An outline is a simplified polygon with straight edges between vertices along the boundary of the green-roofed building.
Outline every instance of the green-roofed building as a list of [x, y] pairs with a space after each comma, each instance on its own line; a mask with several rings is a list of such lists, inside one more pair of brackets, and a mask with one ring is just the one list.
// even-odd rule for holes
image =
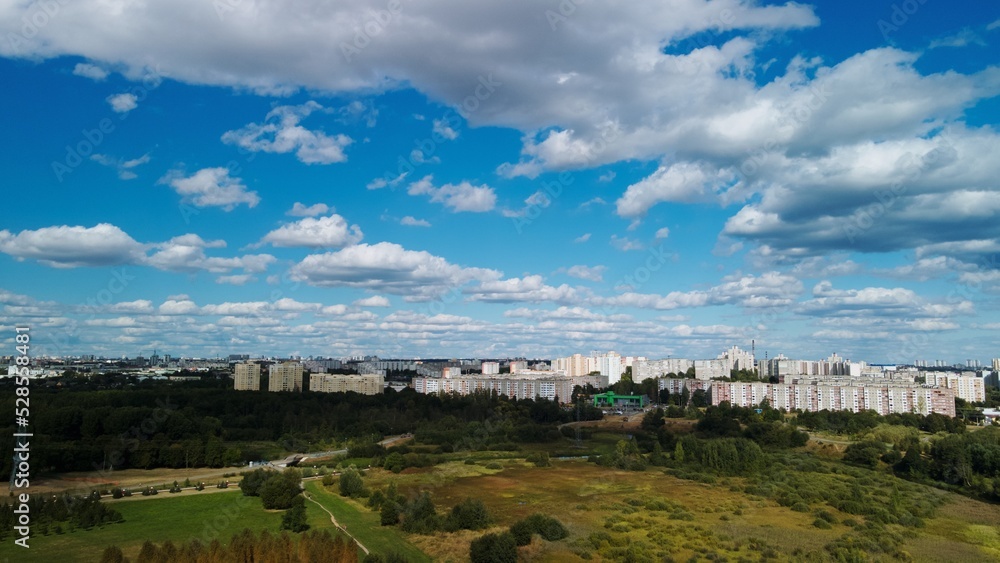
[[596, 407], [616, 407], [643, 408], [646, 403], [646, 397], [642, 395], [619, 395], [613, 392], [600, 393], [593, 396], [593, 405]]

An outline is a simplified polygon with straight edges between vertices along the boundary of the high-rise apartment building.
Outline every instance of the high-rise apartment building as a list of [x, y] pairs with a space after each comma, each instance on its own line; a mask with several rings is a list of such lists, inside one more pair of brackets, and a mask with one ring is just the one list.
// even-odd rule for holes
[[279, 391], [290, 391], [301, 392], [303, 389], [303, 364], [296, 362], [286, 362], [279, 364], [273, 364], [270, 368], [268, 390], [272, 392]]
[[235, 364], [234, 371], [234, 390], [251, 390], [256, 391], [260, 389], [260, 382], [261, 378], [260, 365], [255, 363], [244, 362]]

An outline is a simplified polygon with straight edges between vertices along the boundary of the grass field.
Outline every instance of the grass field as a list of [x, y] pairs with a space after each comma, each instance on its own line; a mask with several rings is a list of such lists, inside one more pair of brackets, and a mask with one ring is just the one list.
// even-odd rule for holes
[[[645, 472], [627, 472], [608, 469], [580, 460], [555, 461], [551, 468], [537, 468], [522, 461], [504, 460], [502, 471], [456, 462], [394, 474], [374, 469], [365, 478], [369, 488], [381, 488], [394, 480], [405, 495], [429, 490], [440, 514], [469, 496], [483, 500], [495, 521], [494, 531], [499, 531], [536, 511], [557, 517], [569, 528], [570, 537], [557, 543], [535, 539], [531, 546], [521, 549], [522, 557], [531, 561], [673, 561], [700, 560], [758, 561], [764, 553], [777, 560], [792, 560], [812, 555], [824, 561], [826, 545], [854, 531], [849, 522], [865, 520], [826, 506], [813, 506], [810, 512], [797, 512], [772, 500], [743, 493], [744, 479], [723, 477], [710, 484], [673, 477], [653, 468]], [[941, 492], [945, 500], [937, 514], [917, 530], [889, 527], [905, 536], [902, 548], [917, 561], [992, 561], [1000, 554], [1000, 507]], [[467, 561], [469, 545], [481, 532], [438, 533], [429, 536], [411, 535], [407, 539], [436, 561]], [[377, 522], [376, 515], [353, 501], [339, 501], [362, 512], [362, 520], [352, 530], [362, 530], [365, 521]], [[828, 530], [814, 526], [816, 509], [826, 509], [834, 522]], [[830, 478], [847, 479], [842, 474]]]
[[[0, 561], [21, 562], [53, 562], [65, 563], [98, 561], [105, 547], [117, 544], [130, 559], [137, 554], [143, 542], [148, 539], [158, 543], [170, 540], [176, 544], [196, 538], [205, 543], [217, 538], [224, 543], [233, 535], [245, 528], [278, 532], [283, 512], [264, 510], [258, 497], [244, 497], [238, 489], [230, 489], [222, 493], [171, 495], [163, 493], [154, 497], [144, 497], [127, 502], [117, 502], [112, 505], [123, 514], [125, 522], [87, 530], [77, 530], [65, 534], [32, 535], [29, 550], [15, 546], [10, 539], [0, 544]], [[306, 503], [307, 519], [313, 529], [335, 529], [328, 515], [312, 503]]]
[[407, 540], [406, 536], [393, 527], [381, 527], [379, 520], [379, 514], [324, 488], [319, 481], [311, 481], [306, 484], [306, 489], [314, 499], [322, 504], [335, 515], [337, 521], [372, 552], [380, 554], [396, 553], [405, 557], [408, 561], [415, 562], [431, 561], [431, 559]]
[[[440, 515], [468, 497], [482, 499], [493, 518], [492, 531], [500, 531], [536, 511], [558, 518], [571, 533], [567, 539], [549, 543], [536, 537], [530, 546], [521, 548], [521, 560], [543, 562], [582, 561], [701, 561], [828, 560], [827, 545], [853, 536], [865, 523], [865, 517], [843, 513], [822, 502], [808, 501], [805, 511], [783, 506], [771, 495], [745, 492], [783, 484], [806, 497], [804, 486], [828, 490], [839, 481], [878, 491], [879, 502], [887, 501], [896, 485], [884, 485], [889, 476], [828, 461], [805, 454], [788, 454], [784, 472], [800, 476], [799, 481], [730, 477], [697, 478], [652, 467], [644, 472], [618, 471], [581, 460], [553, 460], [553, 467], [541, 468], [504, 454], [477, 452], [428, 468], [409, 468], [396, 475], [377, 467], [365, 473], [364, 481], [371, 491], [395, 483], [404, 496], [429, 491]], [[278, 530], [282, 513], [262, 510], [259, 499], [244, 497], [236, 490], [208, 494], [186, 493], [114, 502], [127, 521], [93, 530], [33, 537], [30, 553], [7, 542], [0, 546], [0, 561], [95, 561], [106, 545], [116, 544], [132, 557], [145, 539], [180, 542], [195, 537], [208, 542], [214, 535], [223, 541], [244, 528]], [[910, 498], [943, 499], [933, 516], [923, 518], [923, 527], [884, 526], [885, 531], [902, 537], [900, 550], [915, 561], [1000, 561], [1000, 507], [901, 481], [898, 490]], [[398, 553], [411, 561], [467, 561], [470, 542], [483, 533], [469, 531], [415, 535], [379, 525], [379, 515], [359, 501], [339, 497], [336, 484], [325, 488], [318, 479], [304, 483], [311, 497], [326, 507], [349, 532], [376, 554]], [[308, 518], [314, 529], [333, 529], [329, 515], [313, 503], [306, 503]], [[590, 446], [600, 450], [612, 442], [614, 434], [603, 429], [595, 433]], [[809, 447], [817, 454], [835, 446], [818, 443]], [[819, 512], [829, 516], [829, 526], [816, 526]], [[806, 467], [824, 464], [827, 470], [808, 474]], [[501, 469], [485, 467], [495, 459]]]

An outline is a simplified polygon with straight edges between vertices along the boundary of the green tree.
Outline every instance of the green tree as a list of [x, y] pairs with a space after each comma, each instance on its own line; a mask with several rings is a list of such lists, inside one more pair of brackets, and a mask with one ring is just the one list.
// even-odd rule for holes
[[428, 492], [424, 492], [409, 501], [404, 508], [402, 518], [402, 528], [405, 532], [424, 534], [429, 534], [437, 531], [440, 527], [440, 518], [432, 501]]
[[382, 504], [380, 512], [380, 524], [383, 526], [389, 526], [398, 524], [400, 519], [399, 508], [395, 501], [387, 501]]
[[665, 424], [664, 418], [665, 414], [662, 408], [658, 408], [648, 412], [644, 415], [641, 424], [642, 431], [654, 433]]
[[297, 496], [293, 501], [292, 506], [285, 513], [282, 518], [281, 529], [298, 533], [308, 530], [310, 526], [307, 522], [306, 511], [303, 497]]
[[244, 475], [240, 483], [240, 490], [243, 491], [243, 496], [254, 497], [260, 495], [260, 489], [275, 472], [265, 469], [256, 469]]
[[339, 487], [341, 496], [350, 497], [362, 496], [365, 488], [361, 473], [357, 468], [352, 465], [343, 471], [339, 478]]
[[683, 463], [685, 459], [685, 454], [684, 449], [681, 442], [678, 441], [675, 447], [673, 456], [674, 460], [678, 463]]
[[301, 492], [301, 477], [299, 472], [292, 467], [282, 473], [273, 475], [260, 487], [259, 494], [265, 509], [287, 509], [291, 507], [295, 499]]

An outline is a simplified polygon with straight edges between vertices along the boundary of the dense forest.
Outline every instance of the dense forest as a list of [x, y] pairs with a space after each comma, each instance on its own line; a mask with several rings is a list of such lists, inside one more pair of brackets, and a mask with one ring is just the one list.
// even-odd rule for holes
[[[441, 446], [442, 450], [481, 449], [498, 444], [558, 440], [557, 424], [573, 420], [600, 418], [600, 412], [585, 404], [568, 410], [549, 400], [508, 400], [494, 395], [452, 396], [422, 395], [409, 390], [370, 396], [348, 393], [280, 393], [235, 391], [223, 380], [176, 384], [146, 381], [121, 389], [93, 389], [79, 384], [72, 388], [36, 387], [31, 392], [32, 471], [60, 472], [133, 468], [221, 466], [237, 465], [275, 455], [374, 442], [389, 434], [415, 433], [423, 443]], [[0, 438], [0, 447], [12, 451], [14, 426], [8, 424]], [[14, 393], [3, 393], [0, 409], [13, 413]], [[10, 474], [10, 458], [0, 465], [4, 474]]]

